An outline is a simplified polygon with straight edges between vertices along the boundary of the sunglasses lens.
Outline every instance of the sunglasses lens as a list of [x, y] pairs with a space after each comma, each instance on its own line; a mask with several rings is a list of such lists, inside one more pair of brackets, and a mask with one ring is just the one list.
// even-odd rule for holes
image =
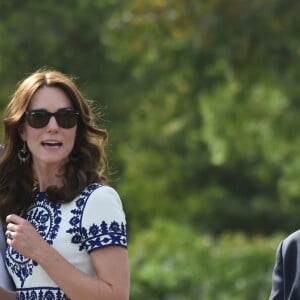
[[53, 116], [54, 116], [58, 125], [62, 128], [63, 128], [67, 129], [72, 128], [77, 124], [79, 113], [75, 111], [72, 109], [61, 109], [54, 113], [49, 112], [45, 110], [36, 110], [28, 111], [26, 112], [27, 120], [30, 126], [34, 128], [41, 128], [45, 127], [48, 123], [52, 115]]
[[47, 111], [42, 111], [32, 111], [28, 112], [27, 116], [27, 120], [30, 126], [34, 128], [41, 128], [46, 126], [51, 116]]
[[56, 120], [59, 126], [66, 129], [74, 127], [77, 123], [78, 119], [78, 113], [75, 112], [75, 111], [68, 109], [63, 109], [56, 112], [55, 115]]

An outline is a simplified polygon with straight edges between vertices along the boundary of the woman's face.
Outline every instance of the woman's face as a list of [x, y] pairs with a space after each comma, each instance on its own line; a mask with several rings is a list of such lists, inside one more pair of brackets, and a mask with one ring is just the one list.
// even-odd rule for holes
[[[71, 128], [63, 128], [59, 126], [54, 116], [51, 116], [48, 123], [43, 128], [35, 128], [31, 127], [26, 119], [25, 122], [20, 133], [22, 140], [27, 142], [28, 147], [31, 153], [33, 161], [35, 167], [49, 165], [51, 165], [59, 167], [67, 161], [74, 145], [76, 134], [77, 124]], [[72, 103], [63, 91], [56, 87], [50, 87], [44, 86], [35, 93], [27, 110], [28, 111], [42, 109], [54, 113], [61, 109], [73, 108]]]

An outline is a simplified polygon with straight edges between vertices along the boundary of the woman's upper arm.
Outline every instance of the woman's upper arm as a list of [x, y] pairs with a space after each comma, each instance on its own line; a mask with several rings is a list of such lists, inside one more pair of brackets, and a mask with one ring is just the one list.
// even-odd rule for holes
[[128, 252], [126, 248], [117, 246], [110, 246], [102, 249], [98, 249], [90, 253], [91, 259], [96, 273], [96, 277], [108, 283], [114, 291], [115, 296], [116, 294], [116, 299], [120, 299], [129, 300], [130, 280], [130, 275], [128, 257]]

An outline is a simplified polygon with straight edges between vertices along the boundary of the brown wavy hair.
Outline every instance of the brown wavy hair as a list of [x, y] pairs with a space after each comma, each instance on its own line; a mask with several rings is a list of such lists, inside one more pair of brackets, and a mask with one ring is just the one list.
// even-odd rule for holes
[[107, 171], [107, 160], [105, 152], [105, 147], [108, 136], [106, 130], [101, 128], [97, 127], [95, 119], [96, 115], [88, 100], [84, 98], [82, 94], [77, 87], [72, 77], [55, 70], [44, 69], [40, 69], [29, 76], [19, 83], [15, 92], [6, 109], [4, 120], [4, 128], [5, 132], [4, 147], [0, 159], [0, 217], [4, 221], [6, 216], [12, 213], [21, 214], [27, 209], [34, 199], [34, 191], [38, 184], [34, 172], [31, 157], [27, 165], [21, 165], [18, 158], [18, 153], [24, 144], [18, 132], [25, 122], [25, 113], [33, 96], [37, 90], [44, 86], [55, 87], [60, 89], [67, 95], [74, 107], [74, 109], [80, 113], [77, 129], [75, 143], [71, 154], [68, 161], [60, 172], [63, 182], [61, 187], [53, 186], [49, 186], [46, 191], [49, 200], [59, 203], [67, 203], [71, 201], [87, 186], [92, 183], [98, 182], [104, 184], [108, 184]]

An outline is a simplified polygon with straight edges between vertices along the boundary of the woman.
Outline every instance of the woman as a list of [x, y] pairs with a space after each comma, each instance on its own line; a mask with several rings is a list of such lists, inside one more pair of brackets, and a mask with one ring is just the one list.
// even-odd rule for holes
[[6, 264], [16, 286], [16, 292], [10, 292], [0, 288], [0, 299], [82, 299], [86, 300], [101, 299], [129, 299], [129, 273], [126, 232], [126, 223], [121, 201], [116, 191], [107, 185], [105, 146], [107, 135], [106, 131], [96, 127], [90, 108], [71, 78], [57, 71], [47, 70], [38, 70], [20, 83], [7, 108], [4, 120], [5, 136], [5, 148], [0, 159], [0, 214], [2, 221], [6, 222], [6, 232], [8, 247], [6, 253]]

